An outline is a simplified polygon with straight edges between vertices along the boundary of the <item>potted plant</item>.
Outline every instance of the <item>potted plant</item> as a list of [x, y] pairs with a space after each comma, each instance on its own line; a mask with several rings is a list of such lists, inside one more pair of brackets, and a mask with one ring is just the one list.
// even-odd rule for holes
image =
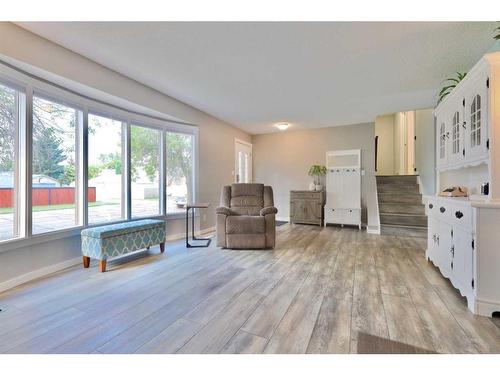
[[315, 178], [314, 185], [314, 190], [319, 191], [321, 191], [323, 187], [322, 188], [321, 181], [321, 176], [322, 176], [326, 175], [326, 171], [327, 171], [326, 167], [321, 165], [312, 165], [309, 170], [308, 174], [313, 177]]

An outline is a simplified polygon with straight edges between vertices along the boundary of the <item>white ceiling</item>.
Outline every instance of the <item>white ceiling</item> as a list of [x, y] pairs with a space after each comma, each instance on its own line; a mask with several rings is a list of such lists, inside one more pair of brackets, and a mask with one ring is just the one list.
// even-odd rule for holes
[[365, 22], [291, 23], [252, 23], [90, 22], [79, 23], [71, 22], [21, 22], [20, 26], [123, 74], [228, 122], [252, 134], [277, 131], [271, 124], [281, 121], [289, 121], [295, 129], [344, 125], [372, 121], [380, 114], [430, 107], [435, 104], [437, 92], [443, 79], [457, 71], [468, 71], [493, 43], [492, 32], [496, 25], [492, 22], [436, 23], [426, 22], [376, 23]]

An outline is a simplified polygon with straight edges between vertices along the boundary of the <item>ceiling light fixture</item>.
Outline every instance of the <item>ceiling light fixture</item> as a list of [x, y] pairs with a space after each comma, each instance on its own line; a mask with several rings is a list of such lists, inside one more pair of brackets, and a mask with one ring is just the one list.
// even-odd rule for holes
[[279, 123], [275, 125], [278, 129], [282, 131], [286, 130], [289, 126], [289, 124], [287, 123]]

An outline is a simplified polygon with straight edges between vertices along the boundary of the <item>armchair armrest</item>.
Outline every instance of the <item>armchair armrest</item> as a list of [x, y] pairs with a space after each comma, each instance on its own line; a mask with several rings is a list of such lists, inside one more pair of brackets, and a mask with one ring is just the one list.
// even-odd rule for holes
[[270, 214], [276, 214], [278, 211], [276, 207], [274, 207], [268, 206], [270, 207], [265, 207], [260, 210], [260, 215], [263, 216]]
[[230, 208], [222, 206], [216, 208], [216, 214], [219, 214], [229, 216], [237, 215], [238, 214], [230, 209]]

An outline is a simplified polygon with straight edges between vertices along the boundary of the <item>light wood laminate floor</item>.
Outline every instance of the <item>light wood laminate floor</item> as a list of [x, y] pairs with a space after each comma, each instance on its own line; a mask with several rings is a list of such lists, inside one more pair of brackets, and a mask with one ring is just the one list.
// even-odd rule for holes
[[465, 301], [424, 257], [424, 241], [417, 239], [370, 235], [355, 229], [285, 224], [277, 228], [277, 247], [272, 251], [249, 251], [221, 250], [214, 247], [193, 250], [184, 248], [183, 241], [170, 242], [162, 256], [156, 248], [128, 259], [109, 263], [109, 272], [99, 273], [94, 260], [89, 270], [76, 266], [4, 293], [0, 295], [0, 352], [5, 353], [357, 353], [358, 341], [370, 336], [373, 342], [386, 342], [419, 348], [424, 352], [455, 353], [500, 353], [500, 325], [493, 319], [475, 316], [467, 310]]

